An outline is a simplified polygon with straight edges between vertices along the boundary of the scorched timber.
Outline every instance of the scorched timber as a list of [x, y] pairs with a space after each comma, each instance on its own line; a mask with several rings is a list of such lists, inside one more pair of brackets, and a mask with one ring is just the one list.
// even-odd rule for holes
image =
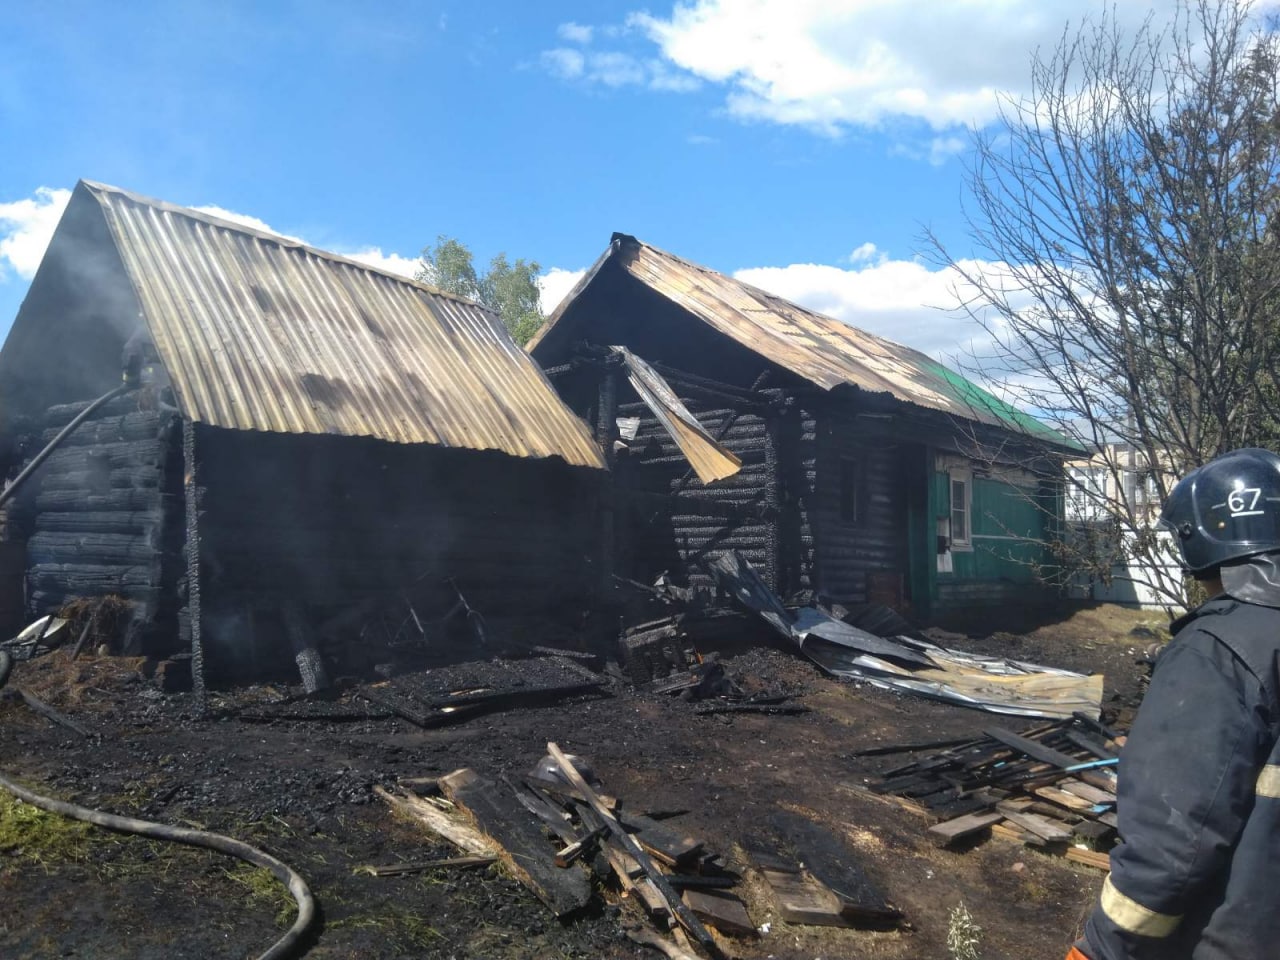
[[471, 817], [479, 829], [501, 847], [501, 856], [506, 865], [519, 880], [561, 918], [583, 909], [591, 897], [591, 887], [586, 875], [576, 868], [558, 868], [541, 829], [528, 812], [511, 798], [501, 793], [497, 785], [464, 768], [439, 780], [442, 792]]
[[[128, 443], [151, 440], [163, 436], [165, 432], [174, 428], [177, 420], [168, 415], [159, 415], [147, 412], [87, 422], [62, 441], [61, 448], [86, 447], [97, 447], [108, 444]], [[45, 431], [41, 439], [44, 444], [50, 441], [59, 433], [58, 428], [50, 428]]]
[[33, 564], [48, 564], [65, 563], [114, 565], [147, 564], [153, 562], [160, 544], [158, 536], [138, 536], [116, 533], [55, 533], [38, 532], [28, 541], [28, 557]]
[[81, 489], [49, 489], [47, 485], [35, 498], [35, 508], [39, 513], [104, 512], [134, 512], [158, 510], [171, 511], [168, 515], [181, 516], [183, 509], [183, 502], [180, 496], [162, 493], [153, 488], [141, 489], [127, 487], [100, 491], [87, 492]]

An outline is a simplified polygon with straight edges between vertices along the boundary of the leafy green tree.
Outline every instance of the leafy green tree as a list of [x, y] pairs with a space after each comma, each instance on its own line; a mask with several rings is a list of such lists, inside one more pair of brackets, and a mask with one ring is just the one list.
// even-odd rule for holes
[[546, 319], [541, 312], [537, 280], [540, 266], [536, 261], [520, 259], [510, 262], [504, 252], [493, 257], [486, 272], [478, 275], [470, 248], [457, 239], [441, 235], [433, 246], [424, 247], [415, 279], [433, 286], [445, 292], [477, 302], [498, 314], [516, 342], [522, 345], [529, 340]]

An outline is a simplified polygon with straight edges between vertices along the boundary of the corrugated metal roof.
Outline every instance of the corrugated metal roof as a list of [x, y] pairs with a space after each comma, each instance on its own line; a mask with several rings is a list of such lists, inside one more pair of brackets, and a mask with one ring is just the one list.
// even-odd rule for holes
[[533, 350], [609, 260], [614, 259], [627, 273], [731, 339], [825, 390], [848, 384], [873, 393], [885, 393], [906, 402], [978, 422], [1027, 432], [1058, 444], [1072, 445], [1055, 431], [920, 352], [814, 312], [744, 282], [690, 262], [626, 235], [615, 234], [611, 247], [557, 309], [528, 347]]
[[604, 461], [586, 426], [564, 405], [532, 359], [512, 341], [497, 315], [481, 306], [354, 261], [187, 209], [156, 201], [100, 184], [84, 182], [79, 186], [100, 205], [142, 307], [143, 316], [174, 387], [183, 414], [198, 422], [233, 429], [375, 437], [390, 441], [500, 451], [519, 457], [561, 457], [572, 465], [604, 468]]

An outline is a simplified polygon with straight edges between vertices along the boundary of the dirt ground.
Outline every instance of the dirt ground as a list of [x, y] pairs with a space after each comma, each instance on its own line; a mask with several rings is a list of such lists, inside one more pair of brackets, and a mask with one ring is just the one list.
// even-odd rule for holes
[[[306, 955], [315, 960], [346, 958], [633, 958], [661, 956], [622, 937], [621, 924], [637, 916], [631, 904], [606, 893], [586, 915], [565, 925], [498, 867], [378, 878], [355, 871], [361, 865], [452, 856], [454, 849], [394, 815], [372, 790], [401, 778], [436, 777], [466, 765], [487, 776], [521, 775], [543, 756], [548, 740], [588, 759], [609, 792], [635, 811], [687, 811], [675, 822], [746, 873], [741, 893], [761, 937], [723, 941], [732, 957], [829, 960], [836, 958], [947, 958], [948, 913], [962, 903], [981, 929], [979, 955], [986, 959], [1060, 956], [1078, 930], [1103, 878], [1098, 871], [995, 838], [962, 853], [934, 849], [919, 817], [856, 787], [903, 758], [857, 759], [851, 754], [869, 746], [957, 737], [997, 724], [1018, 730], [1030, 723], [830, 679], [791, 652], [760, 646], [724, 653], [728, 673], [744, 685], [789, 691], [812, 712], [794, 716], [696, 715], [694, 704], [617, 684], [611, 694], [495, 714], [428, 731], [400, 719], [244, 721], [236, 709], [298, 692], [261, 686], [214, 700], [215, 719], [194, 720], [190, 695], [165, 695], [140, 675], [138, 661], [107, 657], [69, 661], [65, 649], [16, 667], [9, 685], [25, 687], [92, 730], [86, 739], [9, 700], [0, 704], [0, 771], [41, 792], [96, 808], [217, 831], [260, 845], [295, 867], [312, 886], [323, 916]], [[235, 861], [212, 853], [75, 826], [0, 797], [0, 957], [235, 958], [256, 956], [293, 922], [292, 903], [281, 887]], [[779, 806], [816, 817], [859, 849], [868, 875], [908, 918], [908, 930], [874, 932], [785, 924], [742, 858], [739, 840]], [[939, 643], [1106, 674], [1105, 715], [1126, 723], [1140, 696], [1140, 654], [1166, 624], [1160, 615], [1100, 605], [1038, 623], [995, 614], [932, 635]]]

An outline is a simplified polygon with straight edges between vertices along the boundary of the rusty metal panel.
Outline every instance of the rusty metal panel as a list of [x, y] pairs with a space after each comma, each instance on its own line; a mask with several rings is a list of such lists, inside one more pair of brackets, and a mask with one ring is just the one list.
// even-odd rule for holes
[[225, 428], [299, 434], [367, 436], [395, 442], [498, 451], [519, 457], [560, 457], [574, 466], [604, 468], [604, 461], [585, 424], [568, 411], [532, 359], [513, 342], [497, 316], [486, 308], [377, 269], [276, 236], [98, 184], [81, 184], [101, 207], [184, 415], [197, 422]]

